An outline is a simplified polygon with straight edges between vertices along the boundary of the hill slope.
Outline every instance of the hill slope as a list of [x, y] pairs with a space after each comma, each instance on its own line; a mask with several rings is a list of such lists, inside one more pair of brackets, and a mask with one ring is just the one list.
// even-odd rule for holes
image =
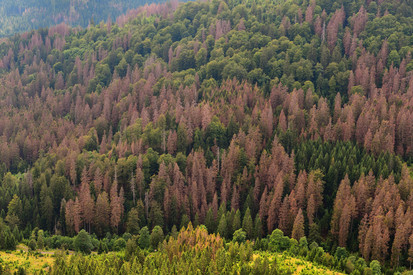
[[0, 37], [5, 36], [10, 36], [22, 32], [43, 27], [47, 27], [63, 23], [73, 26], [78, 26], [87, 27], [92, 19], [96, 24], [103, 20], [105, 21], [109, 18], [114, 19], [130, 10], [147, 4], [163, 2], [158, 0], [151, 1], [145, 0], [120, 0], [115, 1], [111, 0], [80, 0], [76, 1], [62, 0], [2, 0], [0, 8]]
[[83, 228], [101, 238], [109, 233], [138, 235], [142, 228], [160, 226], [165, 233], [187, 225], [189, 221], [206, 225], [209, 231], [230, 239], [235, 231], [242, 228], [250, 240], [265, 237], [278, 228], [298, 241], [304, 236], [338, 258], [334, 262], [344, 270], [341, 256], [362, 255], [366, 261], [377, 260], [388, 268], [404, 270], [413, 260], [413, 182], [409, 172], [413, 151], [413, 86], [412, 69], [413, 22], [411, 1], [371, 1], [367, 3], [342, 1], [221, 1], [155, 4], [141, 8], [118, 18], [116, 23], [99, 24], [86, 29], [72, 29], [63, 25], [26, 33], [2, 40], [0, 47], [0, 206], [4, 235], [29, 238], [35, 226], [52, 233], [74, 236]]

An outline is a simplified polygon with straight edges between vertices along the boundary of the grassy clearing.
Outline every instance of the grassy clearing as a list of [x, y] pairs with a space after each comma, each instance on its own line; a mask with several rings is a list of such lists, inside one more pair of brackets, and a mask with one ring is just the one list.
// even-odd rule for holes
[[304, 260], [297, 258], [291, 257], [284, 254], [277, 254], [265, 252], [261, 252], [261, 253], [252, 255], [254, 260], [262, 255], [266, 254], [269, 258], [269, 259], [273, 259], [274, 256], [277, 257], [277, 264], [280, 270], [289, 274], [323, 274], [334, 275], [345, 274], [335, 271], [331, 270], [324, 266]]
[[35, 252], [29, 252], [27, 248], [23, 245], [19, 245], [16, 251], [0, 251], [0, 264], [3, 268], [11, 273], [17, 272], [19, 267], [25, 268], [28, 274], [33, 274], [42, 271], [48, 271], [53, 264], [54, 260], [54, 255], [55, 251], [48, 251], [45, 253], [39, 251]]

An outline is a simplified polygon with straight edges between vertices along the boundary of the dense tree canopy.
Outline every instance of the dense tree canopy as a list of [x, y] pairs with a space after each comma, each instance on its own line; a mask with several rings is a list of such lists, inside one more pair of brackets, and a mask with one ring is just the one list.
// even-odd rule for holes
[[19, 32], [23, 32], [44, 27], [52, 26], [63, 22], [73, 26], [79, 26], [86, 27], [90, 24], [98, 23], [104, 20], [112, 20], [132, 9], [142, 6], [146, 4], [164, 2], [155, 0], [148, 1], [144, 0], [137, 1], [135, 0], [84, 0], [80, 1], [58, 0], [3, 0], [0, 9], [0, 37], [12, 35]]
[[[93, 25], [86, 29], [71, 28], [64, 24], [16, 35], [0, 41], [0, 192], [1, 225], [8, 228], [0, 237], [12, 239], [11, 234], [16, 227], [27, 240], [36, 226], [51, 234], [74, 236], [84, 231], [103, 239], [108, 234], [140, 234], [139, 247], [160, 246], [164, 237], [190, 224], [204, 225], [210, 234], [219, 234], [221, 238], [239, 240], [254, 240], [270, 235], [269, 245], [286, 250], [288, 236], [300, 243], [304, 236], [317, 247], [313, 251], [328, 251], [337, 258], [346, 259], [349, 252], [363, 256], [366, 261], [376, 260], [393, 271], [409, 267], [413, 260], [413, 181], [410, 174], [413, 155], [413, 84], [412, 71], [413, 15], [411, 1], [298, 1], [211, 1], [204, 2], [154, 4], [134, 10], [110, 22]], [[127, 246], [120, 240], [118, 247]]]

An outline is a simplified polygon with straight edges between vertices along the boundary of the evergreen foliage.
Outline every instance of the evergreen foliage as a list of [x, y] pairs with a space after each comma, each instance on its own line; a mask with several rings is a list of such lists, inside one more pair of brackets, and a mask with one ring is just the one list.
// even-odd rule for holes
[[[410, 0], [362, 1], [238, 1], [222, 1], [152, 4], [129, 12], [113, 21], [92, 24], [87, 28], [72, 28], [64, 24], [31, 31], [0, 40], [0, 245], [0, 249], [12, 249], [20, 240], [40, 249], [48, 247], [104, 252], [134, 248], [125, 232], [136, 235], [135, 244], [142, 250], [162, 248], [173, 237], [180, 238], [178, 231], [191, 225], [204, 225], [210, 234], [218, 234], [223, 242], [235, 237], [242, 241], [244, 230], [246, 240], [220, 251], [214, 270], [222, 271], [226, 258], [238, 255], [233, 250], [249, 247], [253, 239], [255, 248], [273, 251], [289, 251], [340, 270], [364, 272], [363, 266], [348, 255], [361, 255], [368, 264], [376, 259], [385, 271], [394, 272], [410, 267], [413, 260], [413, 201], [411, 169], [413, 143], [412, 12]], [[241, 264], [242, 272], [249, 273], [255, 265], [260, 272], [271, 270], [271, 259], [259, 259], [249, 266]], [[76, 239], [90, 238], [91, 245], [81, 249]], [[199, 258], [205, 263], [212, 257], [207, 248]], [[71, 1], [89, 8], [94, 1]], [[138, 251], [139, 264], [143, 267], [145, 255]], [[205, 272], [207, 264], [196, 263], [196, 267]], [[184, 273], [192, 273], [184, 263], [180, 267]], [[160, 252], [157, 264], [167, 257]], [[369, 269], [377, 270], [375, 262]]]
[[90, 254], [93, 248], [93, 247], [90, 236], [86, 231], [82, 229], [78, 234], [75, 239], [74, 242], [74, 246], [75, 250], [86, 254]]

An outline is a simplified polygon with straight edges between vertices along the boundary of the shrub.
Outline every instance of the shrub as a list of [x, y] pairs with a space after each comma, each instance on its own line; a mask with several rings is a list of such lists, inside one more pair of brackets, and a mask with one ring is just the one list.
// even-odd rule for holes
[[233, 235], [233, 241], [236, 242], [241, 243], [245, 242], [246, 238], [246, 233], [243, 229], [239, 229], [235, 231]]
[[290, 246], [290, 239], [286, 236], [284, 236], [282, 231], [278, 229], [277, 229], [273, 231], [269, 238], [269, 242], [268, 247], [269, 250], [274, 252], [279, 251], [277, 252], [283, 251], [289, 248]]
[[36, 241], [32, 238], [31, 238], [28, 244], [28, 246], [31, 251], [35, 251], [37, 249], [37, 245]]
[[107, 244], [107, 242], [103, 240], [99, 242], [98, 249], [98, 254], [107, 253], [109, 250]]
[[85, 230], [81, 230], [75, 238], [74, 244], [75, 248], [75, 250], [86, 254], [90, 254], [93, 247], [92, 242], [90, 236]]
[[114, 243], [114, 245], [113, 250], [118, 251], [119, 251], [125, 248], [126, 246], [126, 241], [122, 238], [118, 238]]

